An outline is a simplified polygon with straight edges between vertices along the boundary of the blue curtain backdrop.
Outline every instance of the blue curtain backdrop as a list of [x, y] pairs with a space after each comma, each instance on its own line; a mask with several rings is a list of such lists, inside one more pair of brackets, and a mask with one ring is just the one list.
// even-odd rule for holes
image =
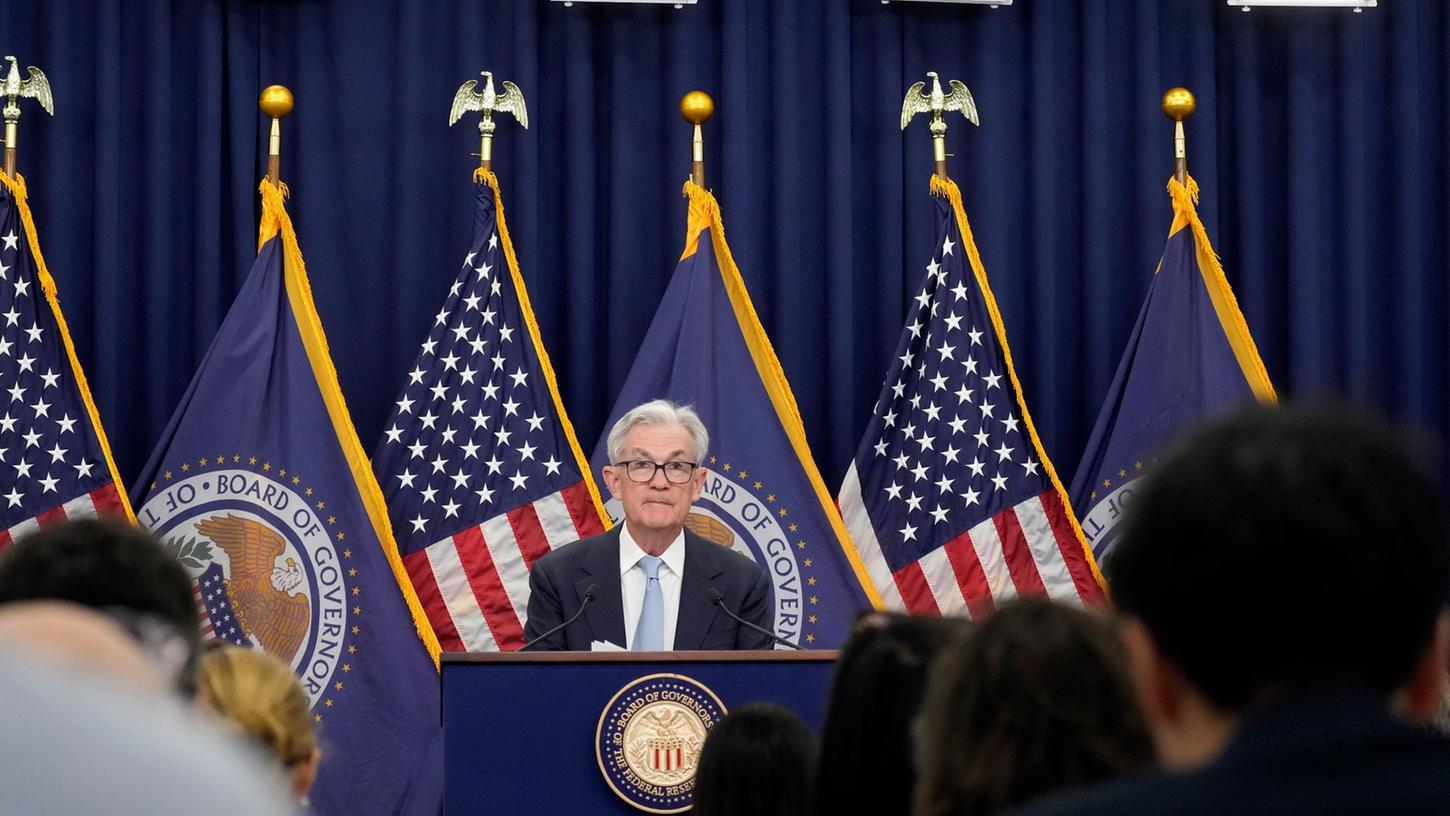
[[293, 2], [10, 0], [0, 8], [0, 48], [46, 70], [56, 94], [55, 118], [25, 108], [20, 155], [46, 254], [126, 480], [133, 481], [225, 313], [253, 258], [265, 133], [255, 96], [267, 83], [289, 84], [298, 106], [283, 126], [283, 175], [334, 358], [362, 439], [374, 440], [467, 245], [476, 127], [445, 127], [453, 90], [484, 67], [519, 84], [529, 101], [530, 130], [502, 121], [496, 161], [516, 248], [571, 413], [586, 450], [597, 437], [682, 248], [690, 132], [676, 111], [681, 94], [697, 87], [713, 93], [718, 113], [706, 127], [709, 184], [721, 200], [731, 245], [796, 393], [825, 480], [837, 485], [860, 436], [930, 248], [929, 140], [921, 121], [903, 135], [896, 129], [904, 89], [931, 69], [966, 82], [978, 102], [982, 128], [951, 120], [952, 165], [1006, 321], [1024, 387], [1046, 446], [1066, 478], [1075, 466], [1162, 248], [1170, 218], [1171, 126], [1158, 110], [1163, 90], [1185, 84], [1199, 99], [1189, 130], [1190, 169], [1203, 186], [1202, 212], [1276, 385], [1290, 398], [1342, 392], [1442, 433], [1450, 426], [1447, 281], [1450, 13], [1442, 0], [1387, 0], [1371, 11], [1261, 9], [1247, 15], [1216, 0], [1023, 0], [1002, 9], [866, 0], [705, 0], [686, 8], [552, 3], [544, 0], [313, 0]]

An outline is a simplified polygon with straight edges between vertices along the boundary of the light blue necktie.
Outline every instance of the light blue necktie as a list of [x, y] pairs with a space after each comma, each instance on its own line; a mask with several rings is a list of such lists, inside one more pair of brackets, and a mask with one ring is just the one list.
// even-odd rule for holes
[[634, 636], [633, 650], [642, 651], [660, 651], [664, 650], [663, 639], [664, 611], [662, 590], [658, 575], [662, 559], [658, 557], [646, 555], [641, 558], [638, 563], [646, 575], [645, 592], [640, 616]]

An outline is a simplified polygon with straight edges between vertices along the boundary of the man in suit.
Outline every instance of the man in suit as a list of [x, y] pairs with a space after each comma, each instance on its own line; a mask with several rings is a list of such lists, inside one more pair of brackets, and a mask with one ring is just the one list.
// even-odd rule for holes
[[[708, 434], [694, 409], [657, 399], [628, 411], [611, 428], [607, 444], [610, 464], [603, 468], [604, 483], [623, 506], [624, 521], [609, 532], [563, 546], [535, 562], [531, 573], [525, 637], [529, 642], [572, 617], [591, 598], [579, 619], [531, 647], [535, 650], [589, 650], [594, 642], [606, 642], [635, 651], [769, 649], [771, 639], [736, 622], [718, 606], [722, 604], [749, 621], [768, 630], [772, 622], [768, 579], [752, 560], [701, 537], [684, 527], [692, 503], [700, 496], [705, 476], [701, 463], [708, 451]], [[722, 597], [717, 606], [712, 593]]]
[[1418, 725], [1435, 711], [1444, 680], [1450, 631], [1445, 605], [1450, 568], [1445, 497], [1400, 441], [1378, 423], [1256, 405], [1193, 434], [1176, 452], [1160, 461], [1133, 504], [1109, 576], [1135, 681], [1164, 769], [1038, 804], [1023, 814], [1450, 814], [1450, 742]]

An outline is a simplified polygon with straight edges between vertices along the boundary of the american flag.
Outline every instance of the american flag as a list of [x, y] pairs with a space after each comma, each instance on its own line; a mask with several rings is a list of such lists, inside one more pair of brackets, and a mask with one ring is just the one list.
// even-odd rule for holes
[[252, 646], [233, 615], [230, 595], [220, 565], [213, 561], [206, 571], [192, 579], [193, 599], [198, 609], [198, 618], [203, 640], [221, 639], [238, 646]]
[[916, 613], [985, 615], [1000, 601], [1019, 595], [1044, 595], [1073, 603], [1096, 603], [1103, 599], [1099, 576], [1063, 497], [1063, 491], [1031, 425], [1005, 341], [1005, 334], [954, 183], [932, 178], [939, 224], [932, 255], [865, 435], [838, 496], [845, 522], [886, 605]]
[[129, 506], [117, 487], [115, 472], [85, 381], [61, 316], [53, 282], [40, 255], [22, 179], [0, 176], [5, 187], [0, 188], [0, 551], [21, 536], [52, 522], [103, 514], [130, 518]]
[[484, 173], [476, 186], [477, 212], [473, 243], [420, 351], [373, 458], [405, 565], [444, 651], [511, 651], [522, 646], [531, 564], [556, 547], [603, 531], [607, 518], [562, 405], [508, 237], [495, 177]]

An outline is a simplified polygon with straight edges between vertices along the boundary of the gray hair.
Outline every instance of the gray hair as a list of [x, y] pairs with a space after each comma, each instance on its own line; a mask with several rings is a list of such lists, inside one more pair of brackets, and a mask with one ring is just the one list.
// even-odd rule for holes
[[610, 430], [607, 442], [607, 452], [611, 463], [622, 461], [624, 440], [629, 431], [638, 426], [675, 425], [681, 426], [690, 436], [694, 444], [696, 463], [703, 462], [708, 452], [709, 435], [702, 421], [692, 406], [678, 404], [665, 399], [657, 399], [637, 406], [620, 417]]

